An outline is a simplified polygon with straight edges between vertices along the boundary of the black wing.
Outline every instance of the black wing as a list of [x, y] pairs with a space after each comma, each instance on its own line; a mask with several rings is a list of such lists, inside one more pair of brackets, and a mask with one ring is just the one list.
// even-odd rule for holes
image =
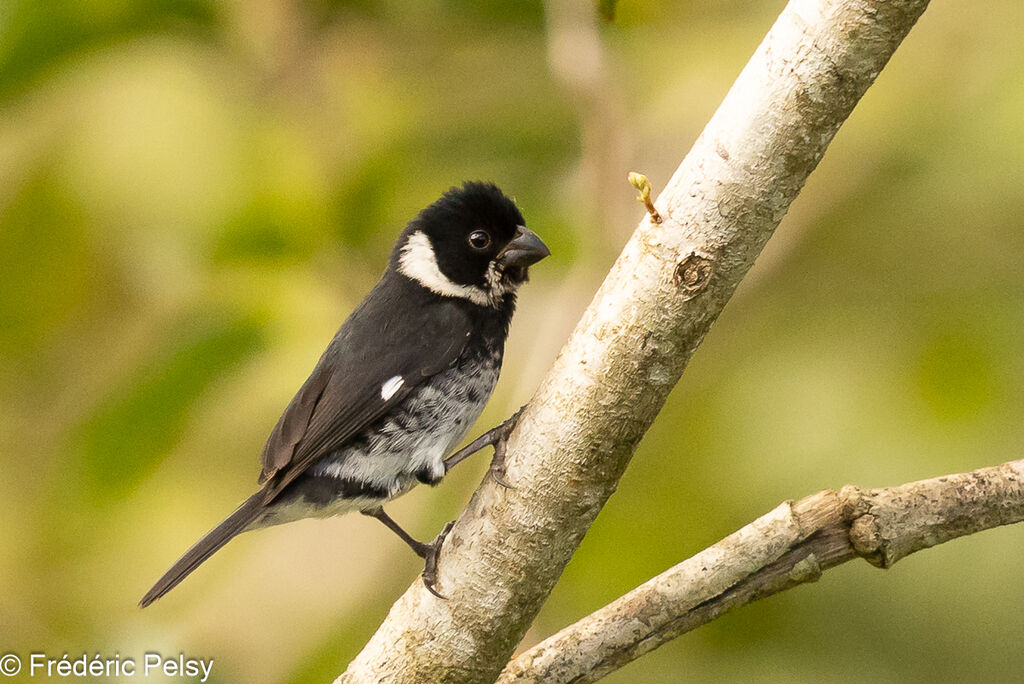
[[[471, 332], [471, 321], [465, 310], [452, 300], [434, 300], [421, 306], [407, 290], [388, 295], [389, 289], [383, 281], [345, 323], [325, 351], [313, 373], [290, 403], [271, 434], [263, 451], [260, 484], [266, 483], [263, 502], [269, 502], [289, 483], [318, 459], [332, 452], [403, 399], [424, 380], [451, 366], [460, 355]], [[390, 392], [381, 391], [390, 380], [398, 388]]]

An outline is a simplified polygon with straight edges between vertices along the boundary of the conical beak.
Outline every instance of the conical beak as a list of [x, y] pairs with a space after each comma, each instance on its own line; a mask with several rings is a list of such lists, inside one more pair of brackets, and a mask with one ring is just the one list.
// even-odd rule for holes
[[514, 238], [497, 256], [498, 263], [505, 268], [516, 267], [527, 267], [550, 255], [550, 250], [536, 234], [524, 226], [518, 226]]

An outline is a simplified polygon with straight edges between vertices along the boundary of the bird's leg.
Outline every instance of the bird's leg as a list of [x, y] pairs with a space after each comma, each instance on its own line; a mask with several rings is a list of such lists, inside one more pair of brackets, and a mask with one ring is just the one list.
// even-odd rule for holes
[[447, 523], [438, 535], [429, 543], [419, 542], [410, 535], [379, 507], [362, 511], [363, 514], [377, 519], [397, 535], [419, 556], [425, 560], [425, 566], [422, 575], [424, 584], [428, 591], [439, 598], [446, 599], [436, 589], [438, 561], [441, 549], [445, 539], [454, 525], [454, 521]]
[[[436, 590], [438, 561], [443, 544], [454, 525], [454, 521], [447, 523], [431, 543], [420, 542], [411, 536], [379, 506], [371, 509], [363, 510], [363, 514], [377, 519], [396, 534], [418, 555], [425, 560], [425, 567], [422, 575], [425, 587], [433, 594], [442, 599], [446, 598]], [[525, 408], [525, 404], [509, 418], [498, 426], [486, 432], [464, 448], [454, 453], [444, 460], [445, 472], [478, 451], [489, 445], [494, 445], [494, 455], [490, 466], [489, 473], [496, 483], [507, 488], [512, 488], [504, 479], [506, 444], [509, 435], [516, 425], [521, 414]]]
[[515, 427], [526, 405], [519, 409], [508, 419], [496, 427], [489, 430], [465, 447], [454, 453], [444, 460], [445, 469], [446, 473], [460, 462], [489, 445], [494, 445], [494, 453], [489, 470], [491, 476], [497, 484], [507, 488], [513, 488], [504, 478], [505, 472], [506, 443], [509, 435]]

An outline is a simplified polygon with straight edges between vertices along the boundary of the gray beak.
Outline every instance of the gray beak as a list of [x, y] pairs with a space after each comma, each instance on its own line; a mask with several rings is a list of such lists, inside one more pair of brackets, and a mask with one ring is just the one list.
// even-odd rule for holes
[[524, 226], [518, 226], [514, 238], [497, 256], [497, 262], [505, 268], [517, 267], [525, 268], [541, 260], [550, 255], [550, 250], [536, 234]]

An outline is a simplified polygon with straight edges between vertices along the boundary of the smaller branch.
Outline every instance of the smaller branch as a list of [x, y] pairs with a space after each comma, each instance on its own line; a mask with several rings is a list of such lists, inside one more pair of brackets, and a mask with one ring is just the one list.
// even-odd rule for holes
[[593, 682], [659, 646], [722, 615], [734, 608], [819, 578], [825, 570], [861, 556], [876, 567], [887, 568], [911, 553], [969, 534], [1024, 520], [1024, 458], [997, 466], [880, 489], [863, 489], [848, 484], [839, 490], [824, 490], [793, 503], [788, 501], [714, 545], [652, 579], [515, 658], [503, 671], [498, 681]]

